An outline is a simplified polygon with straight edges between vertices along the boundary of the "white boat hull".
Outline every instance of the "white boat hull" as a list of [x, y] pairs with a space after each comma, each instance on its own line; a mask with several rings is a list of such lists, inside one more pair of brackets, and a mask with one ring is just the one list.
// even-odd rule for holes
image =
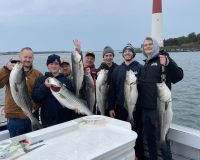
[[[169, 136], [168, 134], [171, 144], [171, 148], [174, 160], [200, 160], [200, 131], [186, 127], [180, 126], [181, 125], [172, 124], [169, 131]], [[9, 138], [9, 134], [8, 130], [6, 130], [0, 132], [0, 141], [3, 140], [7, 139]]]
[[169, 134], [169, 138], [171, 141], [171, 148], [173, 156], [173, 159], [178, 160], [200, 160], [200, 131], [193, 129], [177, 125], [173, 124], [172, 124], [170, 128]]

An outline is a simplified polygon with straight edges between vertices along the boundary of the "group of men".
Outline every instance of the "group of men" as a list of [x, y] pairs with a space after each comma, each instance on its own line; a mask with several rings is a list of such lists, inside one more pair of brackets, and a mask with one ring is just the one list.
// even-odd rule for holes
[[[136, 141], [136, 158], [140, 160], [145, 159], [143, 145], [143, 138], [145, 138], [147, 142], [150, 160], [156, 160], [158, 156], [157, 148], [160, 147], [163, 159], [168, 160], [172, 159], [169, 142], [167, 138], [165, 143], [159, 147], [157, 143], [158, 139], [157, 133], [158, 133], [157, 97], [157, 91], [156, 84], [162, 81], [161, 75], [162, 75], [161, 69], [164, 65], [167, 86], [171, 89], [171, 83], [175, 83], [183, 79], [183, 71], [170, 57], [168, 53], [161, 51], [156, 41], [150, 37], [146, 37], [143, 43], [143, 53], [145, 58], [145, 62], [144, 66], [135, 60], [136, 53], [132, 45], [128, 44], [123, 48], [122, 53], [124, 60], [119, 66], [113, 61], [114, 55], [115, 57], [114, 51], [110, 46], [106, 46], [103, 50], [103, 61], [98, 69], [96, 69], [94, 64], [95, 60], [95, 56], [94, 52], [86, 52], [84, 59], [84, 63], [85, 71], [90, 73], [95, 82], [99, 72], [102, 68], [108, 70], [107, 84], [108, 88], [106, 115], [115, 118], [126, 121], [128, 116], [128, 112], [125, 105], [124, 85], [127, 71], [132, 70], [137, 78], [138, 98], [136, 108], [133, 113], [134, 121], [132, 128], [138, 133], [138, 137]], [[69, 61], [61, 61], [60, 57], [54, 54], [49, 56], [46, 63], [49, 71], [44, 74], [44, 75], [32, 67], [34, 55], [32, 49], [27, 47], [22, 49], [19, 56], [20, 62], [23, 64], [26, 75], [26, 81], [30, 95], [35, 103], [33, 111], [37, 112], [38, 106], [41, 108], [40, 115], [43, 127], [47, 127], [79, 117], [78, 111], [73, 111], [62, 107], [62, 105], [55, 99], [50, 91], [49, 77], [54, 77], [64, 84], [70, 91], [75, 92], [72, 82], [73, 76], [71, 73], [71, 67]], [[15, 103], [12, 97], [9, 84], [9, 75], [14, 65], [11, 60], [0, 70], [0, 88], [6, 86], [5, 101], [5, 114], [8, 119], [8, 128], [11, 137], [26, 133], [31, 131], [31, 123], [27, 116], [23, 112]], [[80, 41], [74, 40], [75, 49], [82, 55]]]

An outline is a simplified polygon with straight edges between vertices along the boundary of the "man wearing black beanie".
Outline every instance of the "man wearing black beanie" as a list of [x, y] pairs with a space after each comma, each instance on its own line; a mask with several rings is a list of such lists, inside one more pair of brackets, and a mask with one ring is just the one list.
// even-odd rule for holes
[[125, 51], [127, 51], [127, 50], [131, 52], [132, 52], [132, 58], [134, 58], [136, 54], [133, 46], [129, 43], [123, 48], [122, 54], [123, 52], [123, 58], [124, 56]]
[[[122, 53], [123, 51], [122, 55], [124, 59], [124, 61], [122, 64], [115, 68], [112, 74], [111, 79], [111, 83], [110, 87], [111, 89], [110, 94], [109, 105], [108, 110], [109, 108], [109, 116], [115, 118], [125, 121], [127, 121], [128, 117], [127, 105], [125, 101], [125, 98], [133, 99], [132, 98], [134, 97], [125, 97], [125, 82], [126, 78], [127, 71], [132, 71], [138, 79], [140, 76], [140, 72], [142, 68], [142, 65], [134, 59], [134, 58], [136, 54], [133, 46], [129, 43], [123, 48]], [[135, 149], [137, 158], [142, 159], [144, 154], [143, 151], [143, 142], [142, 131], [141, 114], [142, 112], [138, 104], [136, 104], [135, 109], [137, 109], [130, 114], [133, 114], [133, 119], [134, 120], [130, 121], [132, 125], [132, 129], [137, 132], [138, 136], [137, 140], [136, 141], [136, 145]]]
[[41, 120], [43, 127], [47, 127], [61, 123], [73, 119], [75, 114], [74, 111], [70, 110], [69, 109], [62, 106], [52, 94], [50, 89], [52, 86], [49, 82], [49, 78], [52, 77], [56, 78], [58, 80], [63, 84], [72, 92], [75, 92], [71, 80], [65, 77], [63, 73], [60, 73], [61, 61], [59, 56], [55, 54], [49, 55], [46, 62], [49, 72], [45, 72], [45, 76], [39, 77], [36, 81], [35, 86], [32, 93], [32, 97], [35, 102], [40, 104], [41, 106]]
[[51, 54], [53, 55], [48, 56], [46, 64], [47, 66], [51, 63], [56, 62], [60, 64], [61, 64], [60, 56], [59, 56], [55, 54]]

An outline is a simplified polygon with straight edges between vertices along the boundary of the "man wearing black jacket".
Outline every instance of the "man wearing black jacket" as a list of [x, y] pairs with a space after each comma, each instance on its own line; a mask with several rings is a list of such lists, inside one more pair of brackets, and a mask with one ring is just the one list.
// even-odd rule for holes
[[105, 46], [103, 52], [103, 61], [97, 70], [97, 74], [101, 69], [105, 69], [108, 70], [108, 75], [107, 82], [109, 86], [111, 82], [111, 75], [115, 67], [116, 68], [118, 66], [114, 61], [113, 63], [114, 54], [114, 50], [109, 46]]
[[71, 80], [70, 80], [64, 76], [64, 74], [59, 72], [61, 63], [60, 56], [53, 54], [49, 56], [46, 63], [49, 71], [50, 72], [46, 72], [44, 76], [39, 77], [36, 81], [35, 86], [32, 93], [32, 97], [35, 102], [40, 104], [41, 106], [41, 114], [40, 114], [43, 127], [47, 127], [51, 126], [70, 120], [74, 119], [76, 114], [75, 112], [69, 109], [62, 106], [59, 102], [52, 94], [50, 90], [51, 85], [49, 82], [49, 78], [52, 77], [56, 78], [58, 80], [65, 85], [67, 89], [68, 89], [72, 92], [75, 92], [74, 88], [73, 88]]
[[[110, 88], [111, 81], [111, 76], [113, 71], [118, 65], [113, 61], [114, 55], [114, 50], [109, 46], [105, 46], [103, 50], [103, 55], [102, 53], [103, 61], [97, 70], [97, 78], [98, 76], [98, 72], [103, 69], [108, 70], [108, 75], [106, 81], [107, 86], [108, 90], [107, 98], [105, 99], [109, 100], [110, 98], [111, 93], [110, 95], [111, 87]], [[105, 106], [105, 115], [108, 116], [109, 116], [108, 106]], [[108, 101], [106, 101], [106, 104], [108, 104]]]
[[[162, 75], [164, 74], [166, 79], [165, 83], [171, 90], [171, 83], [175, 83], [183, 79], [183, 70], [179, 67], [177, 65], [169, 56], [169, 54], [163, 51], [159, 51], [159, 47], [157, 42], [150, 37], [146, 37], [144, 41], [143, 46], [143, 53], [146, 58], [145, 63], [141, 71], [141, 74], [139, 80], [141, 104], [140, 104], [143, 110], [143, 119], [144, 137], [146, 138], [149, 151], [150, 160], [157, 160], [157, 151], [158, 147], [156, 142], [159, 140], [157, 135], [158, 131], [158, 126], [157, 103], [157, 88], [156, 84], [162, 82]], [[166, 136], [166, 142], [160, 146], [163, 160], [172, 160], [172, 156], [169, 142]], [[163, 65], [164, 67], [164, 72], [163, 74], [162, 70]]]
[[[127, 121], [128, 116], [128, 112], [125, 108], [125, 101], [124, 88], [126, 76], [126, 72], [130, 70], [132, 70], [137, 78], [139, 78], [142, 65], [134, 59], [134, 58], [136, 54], [134, 49], [132, 45], [131, 44], [127, 44], [124, 48], [122, 52], [123, 58], [124, 58], [124, 62], [120, 65], [115, 68], [112, 74], [111, 79], [111, 83], [110, 85], [111, 89], [109, 103], [109, 113], [110, 117], [116, 118], [125, 121]], [[139, 107], [136, 103], [136, 109], [133, 114], [134, 124], [134, 126], [132, 126], [133, 130], [137, 132], [138, 136], [137, 140], [136, 141], [136, 145], [135, 149], [136, 151], [136, 155], [139, 159], [143, 159], [143, 148], [141, 119], [141, 111], [140, 106]], [[132, 98], [134, 97], [129, 97]]]

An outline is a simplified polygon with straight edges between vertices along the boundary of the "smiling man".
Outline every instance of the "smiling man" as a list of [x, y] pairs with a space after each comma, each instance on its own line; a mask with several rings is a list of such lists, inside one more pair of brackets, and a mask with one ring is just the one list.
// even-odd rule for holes
[[[108, 90], [108, 93], [106, 99], [106, 103], [107, 105], [107, 100], [110, 99], [110, 90], [111, 76], [114, 69], [115, 68], [118, 66], [114, 61], [113, 63], [114, 54], [114, 50], [109, 46], [105, 46], [103, 50], [103, 55], [102, 53], [103, 59], [103, 61], [97, 70], [97, 80], [98, 78], [98, 72], [103, 69], [108, 70], [108, 72], [106, 82]], [[105, 109], [105, 113], [108, 117], [109, 114], [108, 113], [108, 107], [106, 104]]]
[[69, 109], [62, 106], [52, 94], [50, 88], [51, 88], [51, 84], [49, 82], [49, 78], [52, 77], [56, 78], [58, 80], [65, 85], [67, 89], [68, 89], [72, 92], [74, 92], [74, 88], [73, 88], [71, 80], [70, 80], [62, 73], [60, 73], [61, 63], [60, 56], [56, 55], [57, 54], [53, 54], [49, 56], [48, 57], [46, 63], [49, 72], [45, 72], [45, 75], [41, 77], [36, 80], [36, 83], [32, 93], [33, 100], [37, 103], [41, 103], [41, 119], [43, 127], [47, 127], [61, 123], [73, 119], [75, 115], [75, 112]]
[[[125, 102], [125, 83], [126, 75], [127, 71], [132, 70], [136, 77], [139, 78], [140, 73], [142, 66], [141, 64], [134, 59], [136, 54], [134, 49], [132, 45], [129, 43], [123, 48], [122, 55], [124, 59], [124, 62], [120, 65], [115, 68], [113, 72], [111, 77], [110, 92], [110, 98], [108, 99], [109, 103], [109, 107], [108, 108], [109, 112], [109, 116], [115, 118], [122, 120], [127, 121], [128, 117], [127, 105]], [[140, 158], [141, 160], [143, 157], [143, 145], [142, 136], [141, 131], [142, 133], [141, 120], [141, 109], [136, 104], [136, 111], [133, 112], [134, 116], [134, 123], [133, 130], [134, 130], [138, 133], [138, 137], [136, 143], [136, 156]], [[128, 97], [131, 99], [134, 97]]]
[[[10, 88], [9, 79], [10, 73], [16, 62], [11, 59], [10, 59], [8, 63], [2, 68], [0, 70], [0, 86], [2, 89], [5, 85], [6, 86], [5, 97], [5, 117], [9, 119], [8, 120], [7, 126], [11, 137], [17, 136], [31, 131], [31, 122], [27, 116], [24, 113], [19, 106], [18, 107], [12, 97]], [[33, 64], [34, 56], [33, 50], [29, 47], [22, 48], [18, 58], [23, 65], [24, 72], [26, 77], [26, 82], [29, 94], [31, 97], [31, 93], [34, 86], [35, 81], [38, 77], [42, 76], [42, 73], [33, 68]]]
[[91, 75], [94, 81], [96, 80], [96, 74], [97, 74], [94, 62], [95, 62], [95, 53], [91, 51], [87, 51], [89, 52], [86, 52], [84, 59], [84, 66], [85, 72], [89, 72]]
[[[143, 113], [143, 119], [144, 137], [146, 138], [149, 152], [149, 160], [158, 160], [158, 149], [161, 149], [161, 156], [163, 160], [172, 160], [172, 156], [170, 148], [170, 143], [166, 134], [165, 140], [158, 145], [157, 141], [161, 141], [158, 135], [158, 132], [160, 134], [157, 109], [160, 107], [157, 102], [158, 94], [157, 83], [165, 82], [169, 89], [171, 89], [171, 84], [176, 83], [183, 79], [183, 71], [167, 53], [159, 48], [158, 42], [150, 37], [146, 37], [143, 43], [143, 53], [145, 57], [145, 64], [141, 71], [140, 80], [139, 78], [140, 88], [141, 106]], [[165, 123], [168, 121], [166, 119]]]
[[115, 62], [113, 62], [114, 55], [114, 51], [110, 46], [106, 46], [105, 48], [104, 46], [103, 55], [103, 61], [97, 70], [98, 73], [101, 69], [105, 69], [109, 71], [108, 73], [107, 84], [110, 85], [111, 81], [111, 75], [114, 69], [114, 68], [118, 66]]
[[[110, 102], [109, 111], [110, 109], [109, 114], [111, 117], [115, 117], [122, 120], [126, 120], [128, 115], [127, 111], [124, 107], [125, 100], [124, 95], [124, 86], [126, 74], [126, 71], [131, 70], [135, 73], [136, 77], [138, 77], [141, 69], [141, 66], [134, 58], [136, 54], [134, 49], [132, 45], [130, 44], [128, 44], [124, 47], [122, 55], [124, 59], [124, 61], [122, 64], [115, 68], [112, 74], [111, 83], [111, 88], [112, 86], [111, 93], [111, 97], [109, 104]], [[114, 110], [116, 107], [117, 112]]]
[[72, 79], [72, 74], [71, 76], [72, 72], [71, 67], [69, 62], [67, 60], [63, 60], [61, 63], [61, 71], [60, 69], [61, 73], [62, 73], [67, 77], [70, 79]]

